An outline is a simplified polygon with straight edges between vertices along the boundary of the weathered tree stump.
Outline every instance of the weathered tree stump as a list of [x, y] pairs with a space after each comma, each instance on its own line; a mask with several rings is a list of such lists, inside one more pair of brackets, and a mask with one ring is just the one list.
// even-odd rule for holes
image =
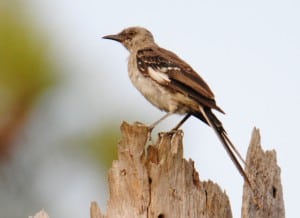
[[[139, 217], [156, 218], [173, 218], [180, 217], [184, 218], [219, 217], [232, 217], [229, 199], [217, 184], [210, 181], [200, 181], [199, 176], [194, 167], [194, 162], [191, 160], [188, 161], [183, 158], [182, 131], [177, 131], [166, 133], [160, 133], [157, 143], [146, 148], [148, 140], [149, 132], [147, 127], [141, 124], [136, 124], [130, 125], [124, 122], [121, 127], [122, 135], [122, 139], [118, 148], [118, 160], [114, 161], [112, 167], [109, 172], [109, 182], [110, 198], [108, 202], [106, 215], [102, 214], [96, 203], [92, 202], [91, 213], [91, 218], [116, 218], [120, 217], [125, 218]], [[246, 161], [247, 164], [246, 171], [253, 183], [253, 191], [245, 182], [244, 187], [242, 213], [242, 217], [246, 218], [263, 217], [261, 218], [273, 217], [284, 218], [284, 209], [281, 184], [280, 179], [280, 169], [276, 163], [276, 156], [275, 151], [271, 151], [263, 152], [260, 146], [260, 138], [258, 130], [254, 129]]]
[[259, 217], [264, 218], [281, 218], [285, 217], [284, 205], [282, 188], [280, 174], [281, 171], [279, 166], [277, 165], [276, 154], [275, 150], [269, 151], [264, 152], [261, 147], [261, 141], [259, 131], [256, 127], [253, 131], [250, 144], [248, 149], [246, 161], [247, 166], [246, 169], [246, 173], [250, 175], [251, 179], [254, 183], [254, 194], [251, 190], [247, 184], [244, 184], [243, 199], [242, 210], [242, 218], [255, 218]]
[[200, 182], [198, 174], [194, 168], [194, 164], [192, 160], [187, 161], [183, 158], [182, 131], [178, 131], [159, 134], [159, 139], [155, 145], [149, 145], [146, 151], [146, 145], [148, 141], [149, 131], [146, 126], [139, 124], [130, 125], [124, 122], [121, 127], [122, 135], [122, 139], [118, 148], [118, 160], [114, 161], [112, 167], [109, 172], [109, 182], [110, 198], [108, 202], [107, 211], [104, 217], [98, 209], [98, 215], [92, 215], [91, 217], [119, 218], [148, 217], [159, 218], [168, 217], [232, 217], [229, 200], [226, 194], [222, 191], [218, 185], [210, 181], [206, 182]]
[[[203, 218], [223, 218], [232, 217], [229, 199], [225, 193], [218, 185], [210, 181], [200, 181], [198, 173], [194, 167], [194, 161], [183, 159], [182, 131], [177, 131], [166, 133], [160, 133], [157, 143], [147, 146], [149, 135], [149, 130], [146, 126], [136, 123], [132, 125], [123, 122], [121, 127], [122, 137], [118, 147], [118, 160], [114, 161], [108, 175], [110, 196], [108, 202], [106, 214], [102, 213], [96, 202], [92, 202], [90, 210], [91, 218]], [[251, 180], [253, 191], [246, 182], [244, 186], [242, 210], [242, 218], [284, 218], [285, 214], [280, 174], [280, 169], [276, 162], [276, 155], [275, 151], [263, 151], [260, 144], [260, 137], [258, 129], [254, 129], [247, 155], [246, 162], [246, 172]], [[34, 217], [45, 217], [38, 214]]]

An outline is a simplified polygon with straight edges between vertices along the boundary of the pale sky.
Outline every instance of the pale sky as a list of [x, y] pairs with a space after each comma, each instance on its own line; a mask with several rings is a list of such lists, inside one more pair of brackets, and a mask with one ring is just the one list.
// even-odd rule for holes
[[[298, 186], [300, 182], [298, 166], [300, 167], [298, 130], [300, 105], [299, 95], [300, 91], [300, 6], [298, 1], [253, 1], [249, 2], [235, 1], [161, 1], [155, 0], [142, 2], [137, 0], [127, 1], [86, 1], [54, 0], [48, 1], [28, 0], [28, 13], [35, 17], [37, 22], [49, 36], [53, 49], [53, 58], [67, 65], [65, 75], [70, 78], [58, 102], [62, 102], [60, 108], [52, 107], [52, 122], [57, 122], [59, 128], [50, 134], [61, 134], [78, 130], [112, 117], [131, 122], [136, 121], [151, 123], [164, 114], [151, 105], [135, 90], [127, 76], [127, 62], [128, 52], [118, 43], [101, 39], [101, 36], [116, 33], [129, 26], [142, 26], [148, 28], [153, 34], [158, 44], [176, 53], [190, 64], [208, 83], [214, 92], [218, 104], [227, 112], [225, 116], [216, 112], [234, 142], [243, 155], [245, 155], [253, 127], [258, 127], [261, 131], [263, 149], [276, 149], [277, 159], [282, 171], [281, 175], [286, 212], [286, 217], [295, 217], [298, 212]], [[210, 179], [218, 183], [228, 193], [231, 203], [234, 217], [240, 217], [242, 190], [242, 179], [228, 157], [225, 151], [212, 130], [198, 120], [192, 118], [183, 125], [185, 158], [192, 158], [202, 180]], [[181, 118], [174, 116], [158, 128], [164, 131], [171, 129]], [[129, 110], [134, 112], [128, 117]]]

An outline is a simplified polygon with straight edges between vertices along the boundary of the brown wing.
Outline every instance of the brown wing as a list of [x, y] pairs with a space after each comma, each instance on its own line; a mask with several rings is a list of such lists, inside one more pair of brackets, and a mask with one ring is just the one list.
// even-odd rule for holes
[[196, 101], [203, 106], [215, 109], [223, 113], [222, 109], [217, 106], [214, 97], [213, 93], [207, 84], [187, 63], [183, 61], [175, 54], [169, 51], [162, 48], [157, 47], [155, 48], [147, 48], [137, 51], [137, 57], [138, 69], [146, 76], [150, 77], [155, 81], [175, 91], [181, 92], [185, 95], [190, 97]]

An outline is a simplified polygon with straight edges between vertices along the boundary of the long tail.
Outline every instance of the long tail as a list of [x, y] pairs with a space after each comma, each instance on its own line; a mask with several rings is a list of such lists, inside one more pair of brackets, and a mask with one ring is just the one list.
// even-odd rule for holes
[[240, 159], [245, 165], [245, 162], [240, 154], [228, 137], [226, 132], [221, 122], [213, 113], [210, 108], [204, 108], [200, 107], [201, 115], [199, 114], [195, 114], [195, 116], [199, 118], [205, 122], [214, 129], [215, 132], [222, 143], [226, 151], [241, 175], [248, 184], [252, 190], [252, 186], [248, 177], [240, 163], [238, 159]]

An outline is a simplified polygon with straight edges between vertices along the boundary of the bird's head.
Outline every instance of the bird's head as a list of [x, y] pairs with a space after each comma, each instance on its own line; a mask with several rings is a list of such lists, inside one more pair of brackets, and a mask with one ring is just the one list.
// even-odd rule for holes
[[108, 35], [103, 37], [104, 39], [108, 39], [117, 41], [121, 43], [130, 51], [132, 51], [136, 49], [139, 49], [155, 44], [154, 41], [153, 34], [152, 36], [151, 32], [144, 28], [140, 27], [130, 27], [125, 29], [119, 33], [115, 35]]

